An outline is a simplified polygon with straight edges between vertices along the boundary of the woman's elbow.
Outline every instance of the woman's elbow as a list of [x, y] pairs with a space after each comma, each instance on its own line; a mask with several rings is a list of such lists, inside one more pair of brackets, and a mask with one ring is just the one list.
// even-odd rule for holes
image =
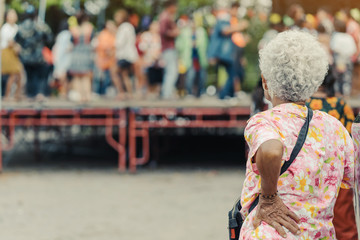
[[261, 162], [263, 160], [272, 162], [275, 160], [281, 160], [283, 155], [283, 144], [278, 140], [269, 140], [262, 144], [259, 149], [257, 155], [257, 163], [260, 159]]

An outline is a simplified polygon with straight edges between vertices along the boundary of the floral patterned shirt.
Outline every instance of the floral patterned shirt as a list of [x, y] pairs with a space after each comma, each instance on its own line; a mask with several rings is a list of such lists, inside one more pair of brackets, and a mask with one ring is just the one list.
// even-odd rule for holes
[[314, 110], [320, 110], [326, 112], [330, 115], [341, 121], [341, 123], [345, 126], [349, 133], [351, 130], [352, 123], [355, 119], [354, 114], [352, 109], [343, 99], [335, 97], [321, 98], [312, 97], [307, 101], [307, 106]]
[[354, 202], [357, 207], [356, 208], [358, 212], [355, 213], [359, 216], [360, 214], [360, 207], [359, 209], [360, 203], [360, 183], [359, 185], [360, 179], [360, 113], [356, 118], [352, 126], [352, 130], [351, 131], [354, 142], [355, 152], [355, 177], [356, 183], [355, 190], [355, 202]]
[[[278, 180], [278, 194], [288, 208], [299, 216], [301, 220], [299, 225], [301, 229], [301, 236], [295, 236], [287, 231], [287, 239], [336, 239], [335, 232], [332, 222], [333, 216], [333, 210], [340, 187], [345, 188], [353, 188], [354, 178], [354, 148], [351, 137], [341, 122], [326, 113], [316, 110], [310, 123], [309, 131], [303, 147], [295, 160], [286, 172]], [[307, 108], [299, 105], [289, 103], [279, 105], [274, 108], [256, 115], [249, 120], [245, 132], [245, 137], [250, 149], [247, 164], [246, 178], [243, 187], [241, 201], [243, 207], [241, 212], [245, 219], [241, 232], [240, 239], [283, 239], [275, 229], [263, 222], [258, 228], [254, 229], [252, 224], [257, 208], [248, 215], [248, 210], [260, 191], [260, 183], [261, 179], [256, 165], [252, 160], [261, 144], [272, 139], [279, 139], [284, 145], [283, 163], [288, 160], [297, 140], [298, 134], [305, 121], [307, 113]]]

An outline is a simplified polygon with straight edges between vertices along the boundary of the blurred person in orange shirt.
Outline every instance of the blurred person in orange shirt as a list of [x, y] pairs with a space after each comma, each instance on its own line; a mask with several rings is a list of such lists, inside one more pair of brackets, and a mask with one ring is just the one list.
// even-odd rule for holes
[[106, 23], [105, 27], [100, 33], [97, 38], [96, 49], [96, 61], [97, 73], [94, 80], [94, 91], [99, 94], [102, 95], [106, 94], [106, 90], [111, 84], [111, 78], [110, 71], [116, 71], [115, 43], [116, 29], [117, 31], [116, 25], [114, 21], [108, 20]]

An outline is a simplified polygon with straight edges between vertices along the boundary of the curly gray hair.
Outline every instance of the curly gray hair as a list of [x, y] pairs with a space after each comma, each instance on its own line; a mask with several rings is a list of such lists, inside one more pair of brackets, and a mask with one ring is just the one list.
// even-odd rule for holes
[[308, 33], [301, 31], [290, 30], [279, 34], [260, 51], [260, 67], [262, 75], [266, 79], [270, 96], [273, 97], [274, 95], [283, 100], [294, 102], [305, 101], [315, 93], [323, 81], [328, 69], [328, 57], [324, 49], [316, 39], [316, 38]]

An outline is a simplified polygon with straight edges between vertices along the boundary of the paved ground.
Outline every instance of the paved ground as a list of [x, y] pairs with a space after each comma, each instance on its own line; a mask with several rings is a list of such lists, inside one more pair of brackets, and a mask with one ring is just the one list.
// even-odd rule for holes
[[217, 170], [197, 170], [172, 168], [152, 170], [142, 170], [136, 175], [119, 175], [115, 169], [102, 169], [72, 170], [54, 169], [36, 170], [16, 168], [10, 168], [0, 175], [0, 239], [9, 240], [105, 240], [131, 239], [135, 240], [146, 239], [150, 240], [161, 239], [181, 240], [186, 239], [226, 239], [227, 235], [226, 222], [226, 214], [240, 191], [244, 173], [240, 168]]

